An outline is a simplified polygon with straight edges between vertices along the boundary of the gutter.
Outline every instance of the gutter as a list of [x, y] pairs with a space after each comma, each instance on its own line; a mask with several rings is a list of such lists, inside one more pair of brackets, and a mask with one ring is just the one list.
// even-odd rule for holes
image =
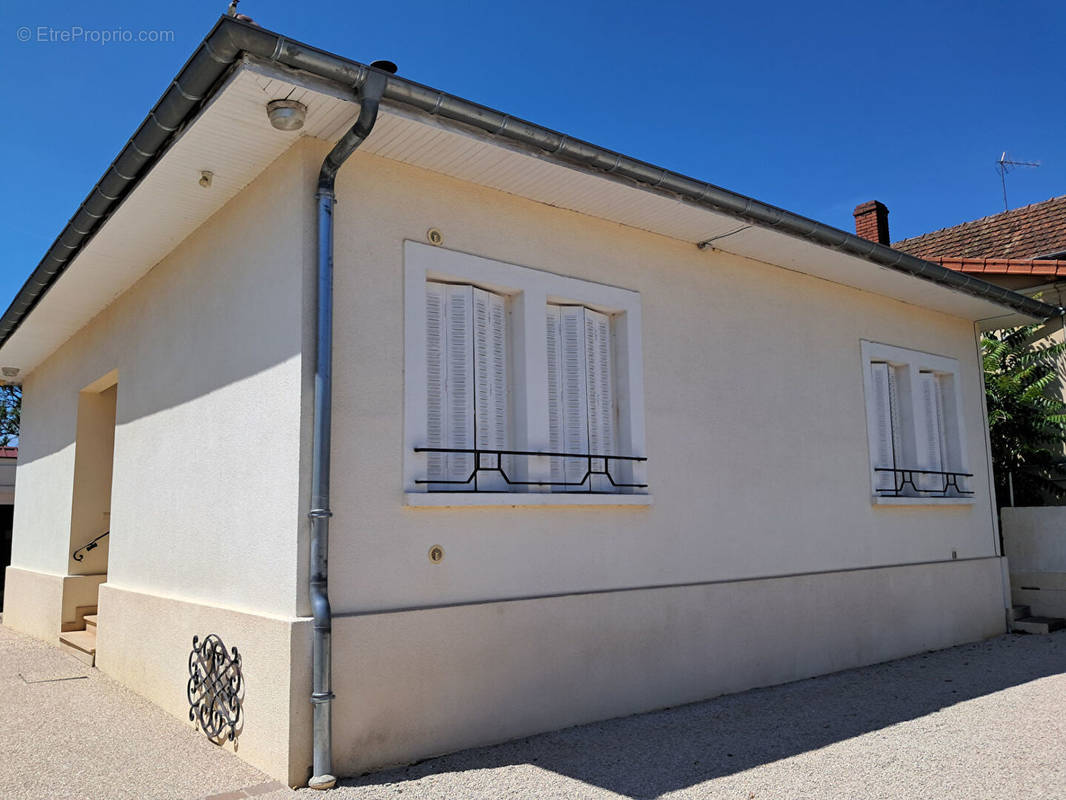
[[[627, 180], [646, 190], [665, 195], [733, 217], [748, 224], [768, 228], [1007, 307], [1029, 317], [1044, 319], [1062, 314], [1063, 310], [986, 282], [728, 190], [614, 152], [396, 76], [389, 76], [382, 98], [456, 122], [548, 155], [551, 159], [589, 171]], [[184, 129], [244, 53], [255, 56], [361, 91], [372, 73], [370, 67], [291, 40], [247, 22], [224, 16], [218, 21], [68, 223], [0, 319], [0, 347], [9, 338], [67, 266]]]

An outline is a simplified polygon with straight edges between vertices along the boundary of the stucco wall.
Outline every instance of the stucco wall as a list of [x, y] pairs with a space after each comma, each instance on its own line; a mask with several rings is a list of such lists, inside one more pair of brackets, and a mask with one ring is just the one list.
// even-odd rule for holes
[[145, 593], [133, 592], [107, 585], [101, 586], [96, 665], [114, 678], [151, 699], [178, 718], [188, 720], [189, 705], [185, 689], [189, 678], [188, 657], [194, 635], [204, 638], [209, 632], [218, 635], [228, 648], [236, 646], [240, 655], [243, 684], [240, 731], [236, 744], [226, 741], [221, 745], [274, 777], [294, 785], [305, 783], [310, 773], [310, 620], [294, 622], [289, 618], [247, 613]]
[[335, 767], [339, 774], [355, 774], [373, 768], [589, 721], [694, 701], [710, 696], [779, 683], [996, 635], [1005, 630], [998, 558], [719, 584], [589, 594], [341, 618], [334, 623]]
[[1009, 560], [1012, 598], [1015, 603], [1029, 605], [1033, 613], [1041, 616], [1066, 617], [1066, 507], [1058, 506], [1041, 507], [1006, 507], [1001, 510], [1004, 551]]
[[[549, 207], [358, 152], [339, 175], [337, 223], [332, 530], [331, 597], [337, 611], [370, 611], [573, 592], [745, 578], [870, 566], [992, 556], [998, 545], [990, 506], [979, 367], [973, 325], [959, 319], [767, 265]], [[403, 241], [424, 241], [429, 227], [440, 228], [446, 248], [639, 291], [642, 301], [648, 476], [655, 504], [649, 509], [414, 509], [404, 506], [402, 494], [403, 318]], [[872, 506], [860, 343], [862, 338], [959, 359], [967, 448], [977, 502], [948, 508]], [[425, 555], [432, 543], [445, 546], [444, 563], [433, 566]]]
[[79, 392], [103, 376], [117, 369], [117, 411], [107, 573], [111, 586], [271, 614], [296, 614], [303, 518], [298, 478], [302, 439], [301, 393], [308, 228], [291, 198], [306, 183], [305, 160], [295, 156], [281, 159], [26, 378], [12, 563], [20, 568], [65, 575], [71, 550], [84, 542], [70, 542]]

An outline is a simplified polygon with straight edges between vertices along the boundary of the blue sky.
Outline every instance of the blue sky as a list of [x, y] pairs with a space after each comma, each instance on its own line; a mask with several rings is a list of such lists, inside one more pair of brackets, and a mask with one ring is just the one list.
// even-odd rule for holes
[[[1059, 0], [940, 2], [598, 2], [573, 0], [563, 5], [492, 2], [292, 2], [243, 0], [239, 9], [266, 27], [358, 60], [391, 59], [403, 75], [851, 231], [853, 206], [870, 198], [887, 203], [894, 240], [1003, 210], [995, 161], [1002, 151], [1043, 165], [1007, 176], [1011, 208], [1066, 193], [1066, 105], [1063, 101], [1061, 43], [1066, 30], [1066, 5]], [[5, 254], [0, 271], [0, 303], [4, 308], [71, 215], [226, 6], [226, 1], [167, 3], [8, 2], [0, 6], [0, 91], [15, 117], [1, 132], [7, 179], [0, 206]], [[76, 30], [173, 31], [172, 43], [115, 43], [46, 41]], [[29, 29], [30, 42], [18, 41], [22, 27]]]

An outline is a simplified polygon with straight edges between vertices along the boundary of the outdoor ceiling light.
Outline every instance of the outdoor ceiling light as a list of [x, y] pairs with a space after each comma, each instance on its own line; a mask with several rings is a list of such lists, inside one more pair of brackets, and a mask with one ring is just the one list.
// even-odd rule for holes
[[271, 101], [267, 104], [268, 117], [273, 127], [278, 130], [289, 131], [299, 130], [304, 124], [307, 108], [301, 103], [293, 100], [279, 99]]

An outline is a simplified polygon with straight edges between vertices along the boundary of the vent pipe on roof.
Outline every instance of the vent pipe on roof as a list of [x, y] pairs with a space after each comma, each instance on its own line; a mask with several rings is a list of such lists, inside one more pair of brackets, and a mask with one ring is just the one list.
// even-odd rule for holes
[[330, 789], [337, 780], [332, 773], [332, 729], [331, 610], [328, 595], [328, 545], [330, 510], [330, 454], [332, 403], [333, 231], [333, 214], [335, 202], [335, 180], [338, 170], [370, 133], [376, 121], [379, 104], [387, 83], [387, 72], [364, 67], [366, 74], [359, 93], [360, 111], [355, 124], [336, 144], [322, 163], [316, 191], [318, 226], [315, 375], [314, 380], [314, 408], [311, 477], [311, 502], [308, 514], [311, 525], [310, 560], [310, 598], [313, 620], [313, 774], [308, 786], [315, 789]]

